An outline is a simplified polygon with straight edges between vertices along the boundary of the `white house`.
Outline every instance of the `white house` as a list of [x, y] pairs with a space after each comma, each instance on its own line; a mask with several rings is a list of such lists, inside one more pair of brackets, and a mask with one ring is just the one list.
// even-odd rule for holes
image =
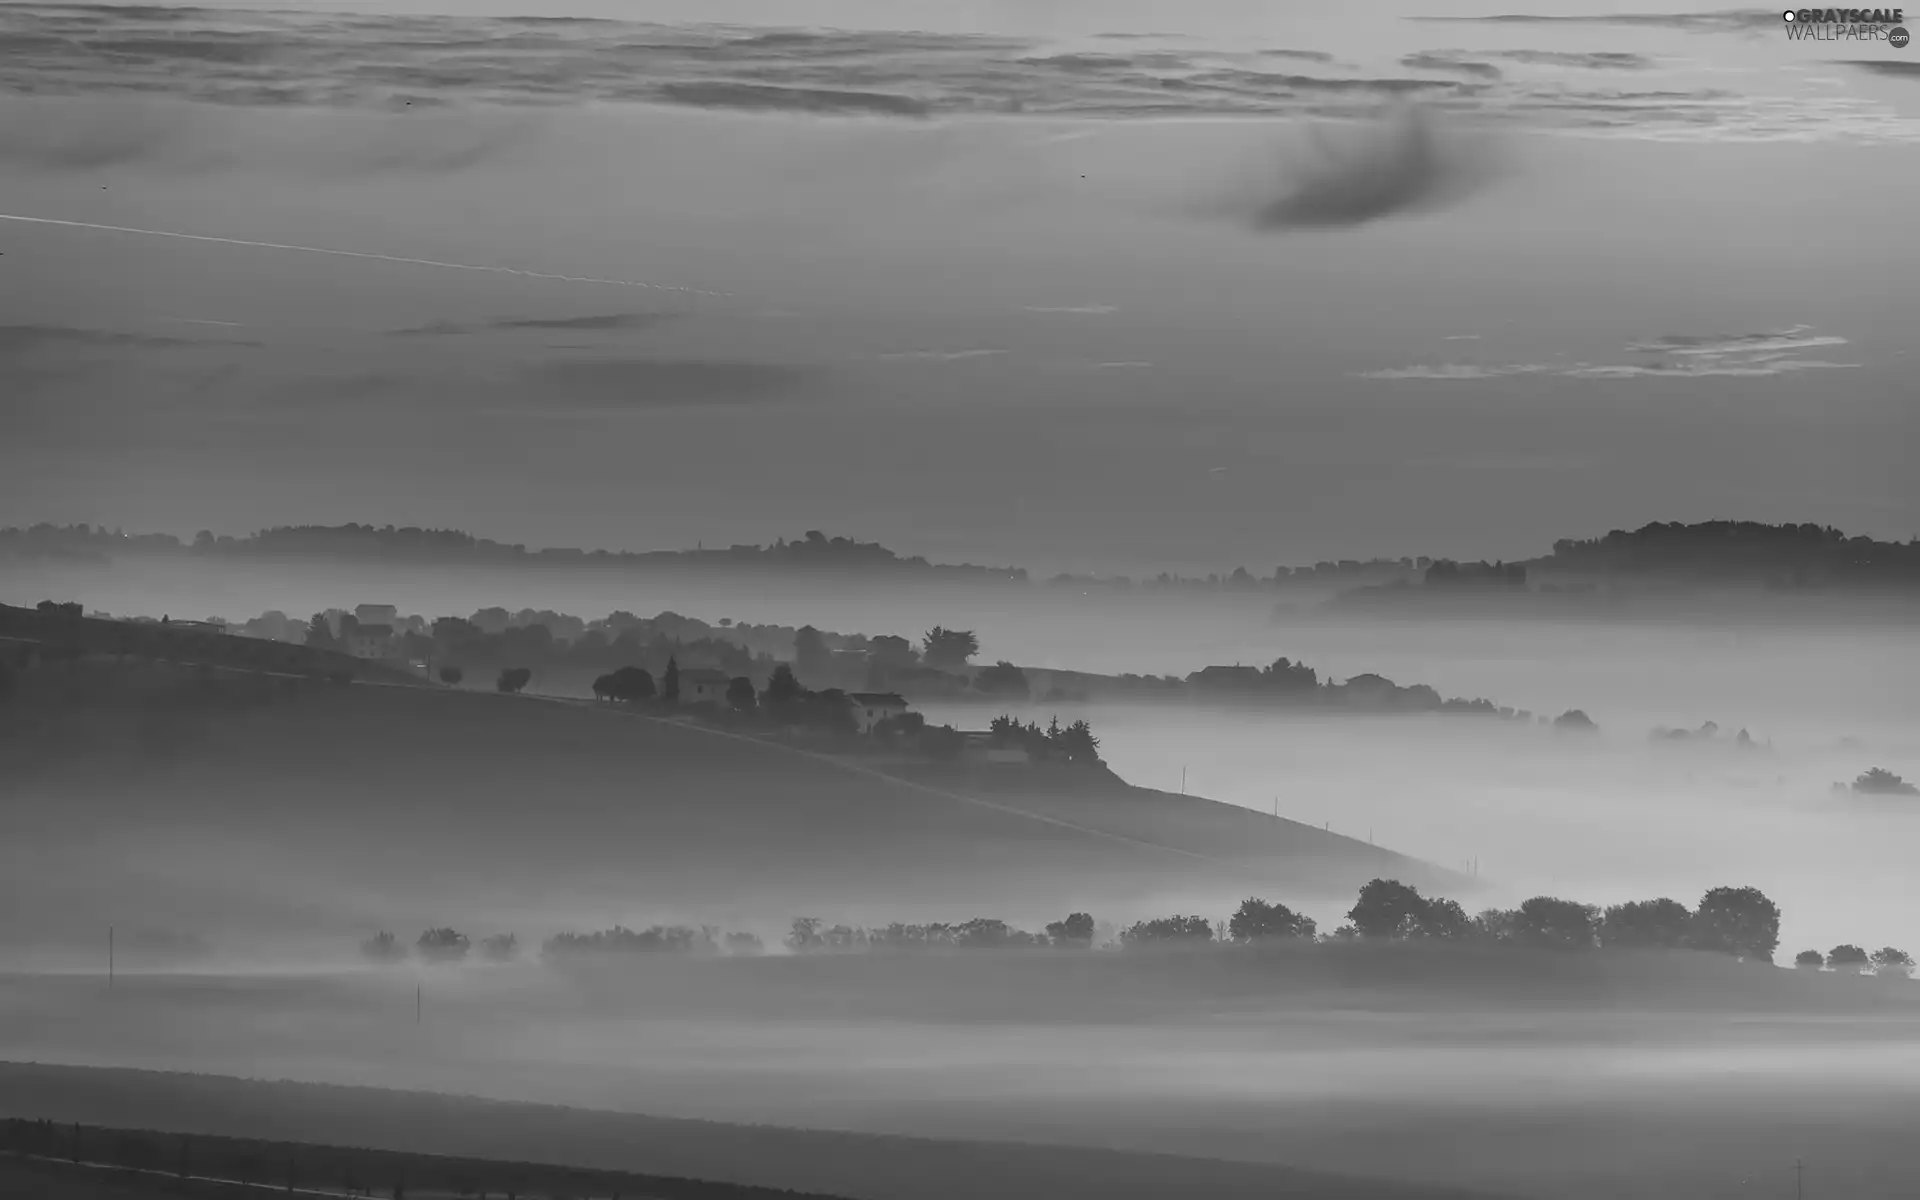
[[362, 624], [353, 629], [348, 638], [348, 651], [353, 657], [370, 660], [384, 660], [397, 659], [402, 656], [402, 644], [395, 634], [392, 626], [385, 624]]
[[848, 700], [858, 731], [863, 734], [870, 733], [875, 725], [882, 721], [899, 717], [907, 711], [908, 703], [902, 696], [892, 693], [855, 692], [848, 695]]
[[679, 704], [711, 703], [725, 704], [727, 692], [733, 677], [720, 670], [704, 668], [683, 669], [679, 673]]

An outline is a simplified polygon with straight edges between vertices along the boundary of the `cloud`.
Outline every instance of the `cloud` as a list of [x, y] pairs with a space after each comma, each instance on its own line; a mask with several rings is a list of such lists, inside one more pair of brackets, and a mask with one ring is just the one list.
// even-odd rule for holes
[[1256, 192], [1242, 188], [1228, 207], [1242, 209], [1239, 215], [1255, 228], [1268, 231], [1351, 226], [1455, 204], [1480, 189], [1495, 176], [1495, 163], [1487, 144], [1443, 133], [1429, 112], [1404, 106], [1366, 124], [1316, 128], [1308, 152], [1286, 164]]
[[796, 87], [725, 81], [694, 81], [661, 84], [656, 94], [667, 102], [695, 107], [821, 113], [863, 113], [901, 117], [925, 117], [931, 112], [930, 105], [913, 97], [891, 93]]
[[1426, 23], [1525, 24], [1560, 25], [1603, 25], [1638, 28], [1661, 28], [1700, 32], [1744, 32], [1757, 29], [1777, 30], [1781, 23], [1779, 9], [1760, 10], [1726, 10], [1698, 13], [1529, 14], [1506, 14], [1486, 16], [1416, 16], [1402, 19]]
[[1734, 335], [1669, 335], [1634, 343], [1625, 348], [1630, 352], [1656, 356], [1655, 361], [1626, 364], [1448, 364], [1411, 366], [1358, 372], [1356, 377], [1380, 380], [1475, 380], [1522, 375], [1548, 375], [1577, 379], [1765, 377], [1816, 370], [1854, 368], [1861, 364], [1794, 357], [1795, 351], [1848, 344], [1844, 337], [1814, 334], [1810, 326], [1798, 325], [1782, 330]]
[[884, 360], [954, 361], [1001, 356], [1008, 352], [1003, 349], [980, 348], [955, 351], [939, 351], [927, 350], [887, 353], [878, 356]]
[[1319, 51], [1279, 48], [1270, 48], [1256, 51], [1261, 56], [1322, 63], [1331, 63], [1335, 60], [1332, 54]]
[[1037, 313], [1107, 315], [1119, 311], [1115, 306], [1098, 304], [1072, 306], [1045, 306], [1031, 305], [1023, 306], [1025, 311]]
[[1469, 58], [1458, 52], [1422, 52], [1405, 55], [1400, 60], [1400, 65], [1412, 70], [1451, 71], [1481, 78], [1498, 79], [1502, 77], [1501, 71], [1491, 64]]
[[1636, 70], [1651, 67], [1652, 60], [1642, 55], [1628, 52], [1570, 52], [1518, 49], [1490, 52], [1487, 56], [1533, 65], [1554, 66], [1599, 70]]
[[472, 327], [452, 322], [436, 321], [419, 326], [390, 330], [387, 335], [393, 337], [433, 337], [465, 335], [472, 332]]
[[616, 313], [563, 318], [504, 318], [489, 322], [489, 328], [506, 329], [564, 330], [570, 331], [644, 329], [676, 319], [679, 314], [669, 313]]
[[1920, 61], [1908, 60], [1843, 60], [1840, 64], [1871, 73], [1900, 78], [1920, 79]]
[[1114, 361], [1097, 363], [1097, 369], [1140, 369], [1149, 368], [1154, 364], [1144, 361]]
[[260, 343], [234, 340], [177, 338], [89, 328], [54, 325], [21, 324], [0, 326], [0, 353], [27, 353], [54, 346], [84, 346], [102, 348], [187, 348], [199, 346], [257, 347]]
[[525, 369], [523, 379], [538, 389], [542, 408], [612, 410], [765, 403], [797, 390], [811, 378], [810, 371], [791, 365], [727, 360], [604, 359], [589, 361], [548, 362]]

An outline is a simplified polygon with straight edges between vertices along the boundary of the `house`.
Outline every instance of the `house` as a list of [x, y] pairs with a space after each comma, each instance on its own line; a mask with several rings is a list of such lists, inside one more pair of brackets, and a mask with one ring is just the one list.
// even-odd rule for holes
[[724, 705], [733, 677], [724, 671], [707, 668], [682, 669], [679, 673], [679, 704], [713, 703]]
[[858, 731], [863, 734], [871, 732], [875, 725], [882, 721], [897, 718], [906, 713], [909, 704], [903, 697], [894, 693], [854, 692], [847, 697]]
[[352, 629], [348, 637], [348, 652], [355, 658], [370, 660], [400, 659], [402, 651], [400, 640], [396, 637], [392, 626], [385, 624], [363, 624]]
[[966, 731], [961, 734], [964, 740], [962, 753], [965, 759], [972, 762], [994, 764], [1024, 764], [1031, 762], [1031, 754], [1025, 746], [1004, 740], [1000, 736], [988, 731]]
[[398, 615], [396, 605], [361, 604], [356, 607], [354, 615], [358, 623], [363, 626], [376, 625], [384, 625], [391, 628], [398, 625]]

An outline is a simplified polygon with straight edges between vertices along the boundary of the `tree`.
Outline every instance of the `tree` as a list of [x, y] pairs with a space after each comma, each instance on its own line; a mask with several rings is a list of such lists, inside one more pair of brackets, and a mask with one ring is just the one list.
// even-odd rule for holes
[[1077, 720], [1068, 726], [1059, 730], [1057, 738], [1053, 739], [1055, 746], [1071, 761], [1077, 763], [1097, 763], [1101, 761], [1098, 755], [1099, 739], [1093, 735], [1090, 725], [1084, 720]]
[[1825, 964], [1825, 957], [1818, 950], [1805, 950], [1796, 955], [1794, 962], [1796, 969], [1817, 971], [1822, 969]]
[[825, 940], [821, 935], [823, 923], [820, 918], [802, 917], [793, 919], [788, 934], [784, 940], [788, 948], [796, 952], [804, 952], [817, 949], [825, 944]]
[[1567, 711], [1553, 721], [1555, 728], [1580, 732], [1596, 732], [1599, 726], [1582, 710], [1576, 709]]
[[482, 940], [483, 955], [491, 961], [500, 962], [511, 961], [517, 957], [519, 948], [516, 936], [511, 933], [491, 935]]
[[744, 676], [731, 679], [726, 695], [726, 701], [733, 710], [744, 713], [753, 711], [756, 706], [756, 693], [751, 678]]
[[1912, 957], [1902, 950], [1889, 946], [1874, 952], [1871, 957], [1874, 973], [1878, 976], [1893, 978], [1911, 978], [1915, 968], [1915, 963]]
[[1316, 924], [1311, 918], [1298, 914], [1283, 904], [1271, 903], [1259, 898], [1250, 897], [1243, 901], [1228, 923], [1228, 934], [1232, 941], [1243, 943], [1287, 939], [1313, 939], [1316, 932]]
[[361, 949], [364, 956], [376, 962], [393, 963], [405, 958], [406, 952], [392, 932], [382, 931], [361, 943]]
[[615, 688], [615, 684], [612, 673], [599, 675], [590, 686], [597, 703], [607, 701], [611, 696]]
[[1200, 916], [1171, 916], [1137, 922], [1120, 933], [1120, 939], [1124, 945], [1133, 946], [1155, 943], [1192, 943], [1213, 941], [1214, 933], [1210, 922]]
[[316, 613], [311, 617], [304, 641], [304, 645], [323, 650], [336, 650], [339, 644], [324, 613]]
[[530, 682], [531, 672], [530, 668], [519, 667], [502, 669], [496, 681], [496, 688], [499, 692], [507, 694], [517, 694]]
[[1489, 908], [1474, 916], [1472, 923], [1474, 934], [1482, 940], [1503, 944], [1512, 942], [1519, 920], [1518, 910], [1506, 910]]
[[440, 669], [438, 674], [441, 681], [450, 686], [456, 686], [463, 680], [463, 670], [457, 666], [448, 666]]
[[655, 695], [655, 683], [649, 672], [637, 666], [624, 666], [608, 675], [610, 699], [621, 702], [638, 703], [651, 698]]
[[786, 709], [802, 697], [803, 691], [791, 667], [784, 663], [776, 665], [771, 674], [762, 698], [765, 706], [771, 709]]
[[668, 705], [678, 705], [680, 692], [679, 670], [676, 657], [670, 656], [666, 668], [661, 689], [661, 700]]
[[973, 682], [977, 690], [991, 694], [1016, 694], [1023, 697], [1030, 695], [1030, 686], [1022, 670], [1010, 662], [1003, 660], [993, 666], [985, 668], [976, 673]]
[[1055, 945], [1072, 948], [1090, 948], [1095, 935], [1095, 922], [1091, 915], [1083, 912], [1071, 913], [1065, 920], [1049, 923], [1045, 928], [1045, 932]]
[[1415, 938], [1441, 940], [1464, 940], [1474, 933], [1474, 924], [1459, 903], [1447, 898], [1428, 898], [1421, 912], [1416, 915], [1408, 935]]
[[950, 670], [961, 670], [966, 667], [969, 659], [980, 651], [978, 639], [972, 631], [950, 630], [936, 626], [925, 634], [923, 658], [928, 666]]
[[1834, 947], [1828, 954], [1827, 965], [1835, 971], [1843, 971], [1850, 968], [1857, 973], [1863, 971], [1871, 961], [1870, 956], [1863, 948], [1849, 943]]
[[1630, 902], [1606, 908], [1601, 922], [1599, 934], [1601, 945], [1611, 947], [1657, 948], [1680, 948], [1687, 944], [1694, 916], [1681, 902], [1667, 898]]
[[1406, 937], [1411, 935], [1418, 920], [1426, 908], [1426, 902], [1414, 888], [1398, 881], [1376, 878], [1362, 887], [1355, 905], [1346, 915], [1360, 937], [1376, 939]]
[[1513, 934], [1515, 943], [1542, 948], [1588, 950], [1595, 946], [1599, 914], [1595, 907], [1553, 897], [1539, 896], [1526, 900], [1519, 908]]
[[809, 624], [798, 630], [795, 636], [794, 663], [797, 673], [805, 682], [817, 684], [830, 681], [832, 673], [832, 653], [820, 631]]
[[1693, 943], [1697, 948], [1770, 963], [1779, 940], [1780, 911], [1764, 893], [1753, 887], [1720, 887], [1708, 891], [1695, 910]]
[[436, 962], [458, 961], [465, 958], [470, 948], [469, 938], [451, 928], [443, 927], [424, 931], [415, 945], [420, 958]]

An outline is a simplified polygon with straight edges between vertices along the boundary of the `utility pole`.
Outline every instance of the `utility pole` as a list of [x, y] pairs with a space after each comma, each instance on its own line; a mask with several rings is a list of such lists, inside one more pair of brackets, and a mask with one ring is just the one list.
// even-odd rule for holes
[[1802, 1159], [1797, 1157], [1795, 1166], [1796, 1176], [1796, 1200], [1804, 1200], [1803, 1181], [1804, 1164]]
[[1187, 775], [1187, 768], [1183, 766], [1182, 771], [1181, 794], [1183, 797], [1186, 793]]
[[114, 987], [115, 977], [114, 946], [114, 928], [110, 923], [109, 930], [109, 986], [110, 990]]
[[416, 984], [416, 1024], [421, 1023], [422, 1015], [422, 985]]

